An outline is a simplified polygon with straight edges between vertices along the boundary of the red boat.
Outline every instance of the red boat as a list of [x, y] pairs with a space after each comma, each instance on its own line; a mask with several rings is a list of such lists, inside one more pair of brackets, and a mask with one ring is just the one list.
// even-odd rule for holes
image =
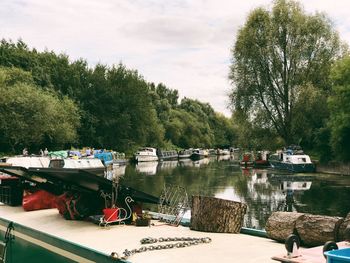
[[253, 155], [250, 153], [244, 153], [242, 156], [240, 163], [241, 166], [246, 168], [249, 167], [253, 167], [254, 162]]

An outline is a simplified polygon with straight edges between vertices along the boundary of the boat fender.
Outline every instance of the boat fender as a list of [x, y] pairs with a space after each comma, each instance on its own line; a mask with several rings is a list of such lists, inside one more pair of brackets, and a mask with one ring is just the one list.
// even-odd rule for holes
[[326, 259], [326, 255], [324, 253], [325, 252], [333, 250], [337, 250], [338, 248], [337, 244], [333, 241], [328, 241], [324, 244], [323, 248], [323, 254]]

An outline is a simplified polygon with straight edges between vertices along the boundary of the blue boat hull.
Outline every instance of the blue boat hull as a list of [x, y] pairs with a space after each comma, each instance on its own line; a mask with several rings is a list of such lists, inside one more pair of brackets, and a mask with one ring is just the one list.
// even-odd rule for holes
[[272, 161], [270, 160], [271, 167], [275, 169], [288, 171], [291, 172], [298, 173], [302, 173], [315, 172], [315, 168], [314, 164], [310, 163], [306, 164], [295, 164], [283, 162], [276, 161]]

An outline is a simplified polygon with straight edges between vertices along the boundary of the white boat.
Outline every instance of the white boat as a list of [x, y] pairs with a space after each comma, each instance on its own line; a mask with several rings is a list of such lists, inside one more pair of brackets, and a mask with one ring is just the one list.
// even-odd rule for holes
[[269, 160], [271, 167], [275, 169], [286, 170], [292, 172], [315, 172], [315, 167], [311, 160], [309, 156], [305, 154], [299, 146], [291, 146], [286, 149], [282, 151], [278, 151], [277, 153], [270, 156]]
[[208, 152], [206, 152], [202, 149], [196, 148], [198, 149], [194, 149], [192, 153], [191, 158], [193, 160], [199, 160], [206, 157], [207, 155], [208, 157]]
[[141, 149], [135, 153], [135, 160], [138, 162], [145, 162], [154, 161], [158, 161], [158, 159], [157, 152], [155, 148], [147, 147]]

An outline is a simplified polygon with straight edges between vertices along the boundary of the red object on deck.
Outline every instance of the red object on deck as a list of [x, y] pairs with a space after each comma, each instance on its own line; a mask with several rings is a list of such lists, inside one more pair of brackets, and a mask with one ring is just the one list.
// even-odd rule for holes
[[41, 210], [44, 209], [56, 208], [56, 201], [57, 197], [54, 195], [44, 190], [36, 190], [34, 191], [25, 191], [23, 198], [22, 205], [24, 210], [27, 211]]
[[117, 208], [107, 208], [103, 209], [104, 216], [104, 220], [107, 222], [112, 222], [117, 220], [118, 218], [119, 209]]

